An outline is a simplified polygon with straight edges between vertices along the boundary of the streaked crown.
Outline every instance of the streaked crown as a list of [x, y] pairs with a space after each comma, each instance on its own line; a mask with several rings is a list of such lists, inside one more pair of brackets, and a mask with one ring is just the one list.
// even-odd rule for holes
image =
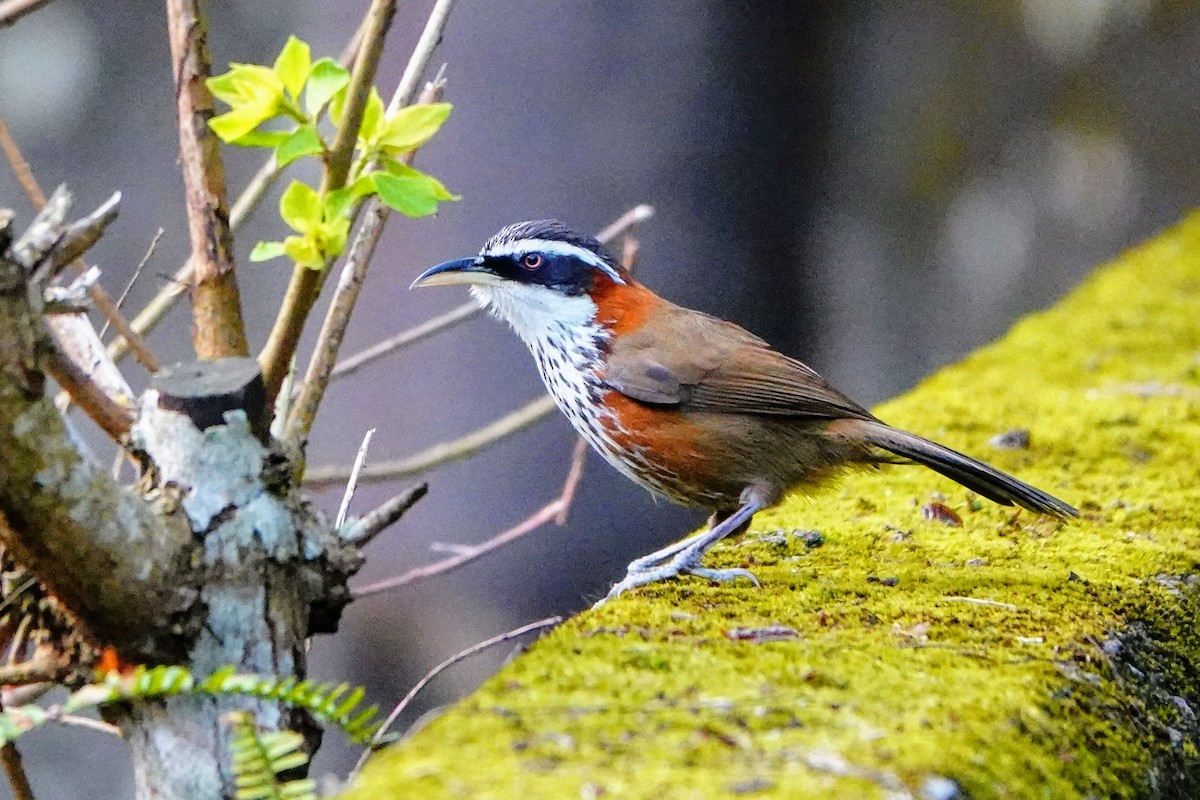
[[613, 257], [601, 243], [593, 237], [577, 233], [558, 220], [537, 220], [517, 223], [507, 226], [491, 237], [482, 248], [479, 256], [486, 266], [502, 278], [526, 284], [541, 285], [572, 297], [592, 290], [598, 275], [618, 283], [627, 283], [627, 278]]

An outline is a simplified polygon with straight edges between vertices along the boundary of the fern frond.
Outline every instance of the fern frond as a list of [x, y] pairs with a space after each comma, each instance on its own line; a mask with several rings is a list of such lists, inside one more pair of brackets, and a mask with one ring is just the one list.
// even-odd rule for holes
[[326, 684], [286, 677], [237, 673], [233, 666], [222, 667], [202, 680], [197, 680], [186, 668], [178, 666], [139, 667], [129, 674], [109, 673], [99, 682], [85, 686], [73, 693], [59, 706], [46, 709], [33, 705], [10, 709], [0, 714], [0, 745], [11, 742], [28, 731], [67, 715], [114, 703], [153, 700], [184, 694], [211, 696], [245, 696], [274, 701], [307, 710], [316, 720], [328, 726], [340, 728], [356, 744], [368, 744], [379, 725], [377, 707], [359, 708], [365, 693], [363, 687], [351, 687], [347, 684]]
[[247, 712], [234, 712], [225, 716], [231, 728], [230, 748], [235, 781], [237, 800], [316, 800], [316, 782], [310, 778], [282, 782], [279, 777], [283, 772], [308, 764], [308, 755], [302, 751], [304, 740], [300, 734], [290, 731], [258, 732], [254, 716]]

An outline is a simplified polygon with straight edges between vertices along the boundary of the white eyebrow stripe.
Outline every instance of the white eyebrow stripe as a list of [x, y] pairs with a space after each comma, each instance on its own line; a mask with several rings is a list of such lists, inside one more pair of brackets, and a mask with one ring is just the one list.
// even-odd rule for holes
[[562, 241], [537, 239], [520, 239], [502, 243], [487, 249], [483, 254], [487, 256], [520, 256], [530, 252], [539, 252], [556, 255], [574, 257], [605, 272], [613, 281], [622, 284], [626, 283], [616, 270], [591, 250]]

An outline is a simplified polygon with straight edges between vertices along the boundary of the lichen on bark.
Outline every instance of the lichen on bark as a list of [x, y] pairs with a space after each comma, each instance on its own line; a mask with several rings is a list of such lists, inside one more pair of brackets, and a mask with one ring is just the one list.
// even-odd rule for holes
[[[649, 587], [569, 622], [423, 731], [373, 759], [346, 798], [685, 797], [965, 797], [976, 798], [1194, 797], [1200, 795], [1200, 673], [1199, 507], [1195, 500], [1200, 431], [1200, 216], [1196, 216], [1106, 266], [1055, 307], [1019, 322], [1008, 335], [876, 410], [883, 419], [979, 456], [1081, 507], [1082, 519], [1066, 525], [988, 504], [926, 470], [904, 467], [848, 477], [814, 497], [795, 496], [757, 517], [748, 535], [713, 551], [715, 565], [752, 567], [763, 588], [685, 580]], [[1003, 450], [988, 443], [995, 435], [1018, 428], [1030, 430], [1029, 447]], [[921, 515], [931, 499], [952, 507], [964, 520], [961, 528]], [[822, 545], [791, 532], [819, 529]], [[765, 642], [745, 633], [777, 625]]]

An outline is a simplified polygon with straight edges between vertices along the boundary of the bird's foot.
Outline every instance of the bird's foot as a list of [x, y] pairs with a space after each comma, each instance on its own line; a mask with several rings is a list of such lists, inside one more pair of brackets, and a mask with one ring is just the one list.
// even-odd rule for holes
[[640, 559], [630, 564], [626, 577], [613, 586], [605, 597], [593, 605], [593, 609], [598, 608], [626, 591], [652, 583], [686, 574], [715, 582], [725, 582], [743, 578], [749, 581], [757, 587], [762, 585], [751, 571], [740, 568], [716, 569], [703, 567], [698, 564], [700, 553], [692, 553], [685, 551], [668, 561], [654, 565], [645, 564], [645, 559]]

